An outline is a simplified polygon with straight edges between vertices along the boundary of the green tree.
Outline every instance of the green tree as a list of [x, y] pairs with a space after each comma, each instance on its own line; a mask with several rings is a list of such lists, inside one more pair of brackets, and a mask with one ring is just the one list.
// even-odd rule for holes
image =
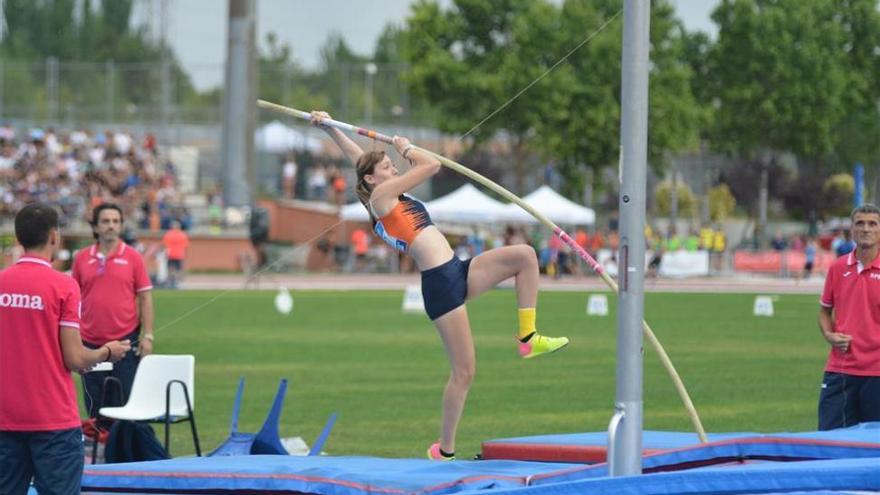
[[[30, 76], [15, 75], [13, 80], [29, 79], [34, 82], [28, 90], [17, 90], [27, 93], [25, 100], [31, 108], [46, 108], [45, 80], [49, 77], [45, 61], [50, 57], [57, 59], [62, 69], [58, 78], [58, 103], [60, 108], [93, 107], [107, 105], [106, 88], [113, 88], [114, 108], [157, 108], [161, 100], [161, 69], [159, 63], [163, 59], [170, 63], [172, 96], [179, 101], [186, 100], [194, 91], [188, 76], [181, 68], [170, 49], [150, 39], [145, 27], [130, 27], [133, 0], [101, 0], [99, 9], [94, 8], [92, 0], [8, 0], [1, 4], [7, 32], [0, 44], [0, 53], [4, 60], [30, 71]], [[97, 65], [76, 64], [69, 62], [91, 62]], [[110, 70], [99, 64], [111, 62]]]
[[709, 199], [710, 220], [714, 222], [722, 221], [729, 217], [733, 212], [736, 206], [736, 201], [730, 189], [727, 185], [723, 183], [709, 189]]
[[284, 105], [293, 105], [295, 100], [290, 92], [299, 85], [294, 84], [303, 78], [303, 72], [293, 59], [292, 51], [289, 45], [279, 42], [277, 36], [273, 31], [266, 35], [265, 42], [267, 48], [266, 52], [260, 51], [258, 58], [259, 84], [257, 97]]
[[[593, 168], [593, 177], [602, 177], [601, 170], [615, 162], [619, 151], [620, 113], [620, 91], [622, 18], [618, 18], [569, 57], [567, 61], [557, 69], [558, 88], [564, 92], [564, 103], [547, 115], [542, 124], [543, 145], [560, 160], [560, 172], [571, 189], [581, 190], [583, 186], [583, 165]], [[587, 36], [593, 34], [620, 9], [619, 2], [604, 1], [598, 2], [567, 1], [562, 6], [560, 31], [565, 33], [554, 51], [565, 53]]]
[[844, 117], [835, 129], [837, 139], [834, 155], [841, 168], [849, 169], [856, 162], [880, 166], [880, 148], [877, 144], [880, 133], [880, 52], [877, 48], [880, 44], [880, 2], [876, 0], [837, 0], [835, 4], [838, 22], [842, 25], [844, 35], [843, 44], [838, 49], [846, 65], [849, 78], [848, 86], [844, 96], [846, 111]]
[[[735, 197], [738, 204], [747, 212], [753, 212], [757, 210], [760, 193], [758, 185], [761, 179], [761, 164], [756, 160], [739, 162], [732, 161], [720, 170], [719, 181], [727, 185]], [[792, 183], [792, 176], [793, 172], [790, 168], [783, 165], [777, 157], [773, 157], [767, 165], [768, 173], [768, 193], [771, 198], [783, 197], [789, 189]]]
[[852, 78], [847, 72], [847, 64], [841, 53], [845, 38], [834, 0], [817, 0], [810, 2], [795, 0], [723, 0], [711, 16], [719, 27], [718, 39], [711, 56], [711, 72], [718, 103], [712, 142], [715, 148], [752, 158], [759, 152], [789, 151], [808, 161], [824, 160], [835, 148], [835, 130], [846, 114], [845, 95]]
[[119, 41], [128, 34], [130, 17], [132, 10], [133, 0], [101, 0], [101, 10], [100, 23], [105, 37], [105, 41]]
[[[324, 87], [326, 71], [320, 71], [316, 73], [307, 73], [295, 60], [292, 50], [289, 45], [279, 42], [276, 33], [268, 33], [266, 37], [266, 50], [259, 53], [258, 63], [260, 76], [259, 81], [258, 97], [267, 100], [306, 111], [317, 108], [331, 108], [327, 92]], [[266, 119], [275, 119], [277, 115], [269, 113], [261, 115]]]
[[457, 0], [445, 11], [434, 1], [422, 0], [414, 5], [408, 21], [404, 47], [405, 59], [410, 65], [408, 80], [415, 94], [424, 98], [436, 108], [439, 116], [436, 125], [443, 131], [469, 135], [477, 145], [503, 130], [509, 138], [513, 168], [517, 182], [516, 189], [521, 190], [530, 151], [527, 144], [537, 138], [536, 126], [552, 112], [560, 110], [566, 104], [558, 85], [562, 73], [553, 73], [530, 88], [527, 94], [513, 98], [524, 88], [546, 71], [557, 59], [557, 54], [546, 48], [561, 46], [561, 19], [557, 8], [544, 0]]
[[[841, 162], [833, 157], [839, 153], [842, 127], [852, 113], [853, 89], [863, 86], [865, 75], [854, 70], [848, 51], [849, 37], [841, 7], [846, 2], [839, 0], [816, 0], [809, 2], [794, 0], [723, 0], [711, 16], [719, 26], [718, 39], [710, 54], [710, 80], [717, 99], [717, 107], [712, 120], [711, 141], [713, 148], [738, 156], [741, 161], [742, 175], [761, 176], [760, 169], [769, 170], [769, 197], [779, 197], [782, 192], [789, 211], [805, 214], [815, 208], [814, 187], [802, 188], [791, 183], [811, 185], [810, 176], [822, 176]], [[795, 173], [774, 175], [771, 168], [785, 152], [793, 154], [797, 162]], [[759, 206], [750, 199], [760, 181], [752, 182], [747, 188], [732, 187], [740, 204]], [[751, 213], [756, 215], [760, 208], [752, 208]], [[758, 225], [762, 236], [765, 231], [764, 226]]]
[[[558, 70], [559, 74], [554, 82], [562, 94], [558, 99], [563, 103], [552, 108], [542, 120], [539, 132], [543, 149], [561, 160], [561, 170], [572, 193], [581, 190], [583, 182], [583, 164], [592, 167], [597, 177], [601, 169], [617, 164], [619, 149], [622, 21], [620, 17], [578, 50]], [[661, 0], [653, 3], [651, 13], [651, 65], [649, 85], [649, 128], [648, 161], [658, 172], [665, 167], [667, 158], [672, 152], [695, 148], [701, 116], [692, 91], [693, 68], [684, 60], [688, 39], [682, 25], [674, 16], [674, 10], [668, 2]], [[617, 0], [603, 0], [596, 2], [566, 1], [562, 7], [558, 54], [567, 52], [572, 42], [598, 30], [602, 24], [620, 11], [623, 3]]]
[[43, 58], [51, 56], [60, 59], [72, 58], [76, 50], [77, 26], [71, 22], [76, 6], [75, 0], [6, 0], [2, 5], [6, 28], [6, 35], [2, 41], [6, 54], [13, 59], [29, 59], [38, 55]]
[[75, 59], [83, 61], [90, 60], [96, 55], [92, 51], [98, 43], [98, 20], [92, 8], [92, 4], [91, 0], [83, 0], [80, 4], [80, 18], [79, 33], [76, 46], [77, 50]]
[[332, 33], [320, 50], [321, 63], [318, 72], [314, 74], [316, 83], [320, 85], [321, 91], [327, 99], [329, 104], [319, 108], [333, 108], [331, 115], [342, 120], [360, 122], [364, 114], [364, 89], [365, 67], [370, 58], [354, 53], [339, 33]]
[[[694, 218], [697, 212], [698, 202], [696, 196], [687, 184], [679, 181], [676, 188], [678, 201], [678, 211], [680, 216], [687, 218]], [[672, 195], [672, 183], [668, 180], [660, 182], [656, 187], [654, 192], [656, 200], [657, 214], [661, 216], [666, 216], [670, 215]]]
[[373, 61], [378, 67], [374, 87], [374, 107], [377, 111], [375, 119], [390, 122], [415, 123], [434, 123], [437, 119], [437, 114], [425, 100], [411, 93], [406, 80], [409, 64], [405, 58], [406, 30], [393, 24], [389, 24], [385, 28], [377, 41], [373, 56]]
[[690, 91], [694, 98], [698, 120], [698, 130], [701, 140], [705, 141], [709, 139], [709, 132], [712, 127], [713, 112], [715, 96], [711, 82], [710, 59], [713, 43], [706, 33], [699, 31], [691, 33], [684, 33], [682, 40], [682, 59], [689, 67], [692, 74], [690, 81]]
[[845, 173], [841, 173], [830, 176], [826, 179], [823, 185], [822, 192], [822, 198], [823, 212], [828, 214], [840, 216], [845, 216], [849, 215], [852, 205], [855, 188], [855, 183], [854, 178], [850, 175]]

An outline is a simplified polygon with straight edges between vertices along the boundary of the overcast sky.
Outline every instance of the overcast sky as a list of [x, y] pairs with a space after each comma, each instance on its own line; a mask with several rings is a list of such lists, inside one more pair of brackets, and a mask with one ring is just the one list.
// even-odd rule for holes
[[[319, 49], [331, 34], [340, 33], [355, 52], [363, 54], [371, 53], [384, 26], [390, 22], [402, 24], [409, 11], [411, 0], [257, 0], [257, 16], [258, 42], [263, 43], [266, 33], [273, 32], [277, 34], [281, 42], [289, 44], [297, 61], [306, 68], [314, 69], [319, 61]], [[158, 26], [160, 5], [164, 2], [168, 10], [166, 14], [166, 34], [178, 57], [199, 89], [218, 85], [223, 77], [223, 65], [225, 61], [228, 2], [215, 0], [144, 0], [136, 3], [135, 22], [150, 18], [154, 19], [153, 26]], [[714, 36], [715, 28], [709, 16], [719, 0], [670, 0], [688, 29], [705, 31]]]

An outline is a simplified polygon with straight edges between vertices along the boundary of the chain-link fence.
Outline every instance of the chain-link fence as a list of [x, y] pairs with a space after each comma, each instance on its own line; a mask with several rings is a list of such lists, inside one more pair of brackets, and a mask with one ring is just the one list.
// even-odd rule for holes
[[[0, 61], [0, 119], [20, 122], [24, 125], [69, 127], [90, 125], [97, 122], [136, 125], [167, 126], [171, 124], [207, 124], [220, 122], [222, 118], [222, 90], [224, 66], [203, 64], [186, 68], [192, 75], [179, 71], [171, 63], [60, 62], [53, 57], [41, 62]], [[430, 124], [428, 106], [414, 101], [404, 79], [409, 66], [402, 64], [344, 63], [327, 68], [319, 73], [307, 73], [283, 67], [271, 67], [260, 73], [259, 97], [295, 107], [318, 107], [331, 109], [336, 117], [369, 125], [379, 123], [408, 126]], [[196, 91], [191, 80], [216, 81], [216, 87]], [[260, 120], [273, 118], [267, 115]]]
[[59, 62], [52, 57], [43, 63], [0, 61], [0, 114], [5, 119], [29, 121], [43, 125], [78, 125], [89, 122], [154, 123], [167, 122], [175, 106], [174, 96], [175, 80], [164, 64], [136, 63], [107, 63]]

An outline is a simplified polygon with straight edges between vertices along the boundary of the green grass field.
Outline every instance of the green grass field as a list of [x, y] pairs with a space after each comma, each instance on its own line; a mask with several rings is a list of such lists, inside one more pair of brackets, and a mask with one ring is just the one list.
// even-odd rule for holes
[[[439, 434], [440, 397], [449, 370], [439, 338], [426, 316], [401, 313], [402, 291], [292, 292], [296, 306], [287, 317], [275, 312], [273, 291], [227, 292], [156, 291], [156, 353], [190, 353], [196, 356], [196, 413], [203, 449], [212, 450], [226, 437], [238, 376], [247, 377], [240, 431], [258, 431], [281, 377], [290, 381], [281, 427], [281, 437], [301, 436], [311, 444], [333, 410], [340, 415], [325, 450], [332, 454], [418, 457]], [[752, 317], [754, 295], [680, 294], [647, 294], [645, 316], [680, 372], [708, 432], [815, 430], [816, 404], [826, 348], [816, 329], [817, 296], [782, 295], [775, 303], [776, 317]], [[478, 358], [477, 375], [459, 430], [457, 449], [462, 459], [477, 453], [482, 440], [525, 435], [605, 430], [614, 408], [616, 324], [614, 297], [610, 297], [611, 315], [605, 318], [585, 315], [587, 293], [544, 292], [539, 297], [538, 328], [549, 335], [568, 335], [573, 343], [561, 353], [528, 361], [518, 358], [513, 337], [517, 320], [512, 290], [493, 290], [469, 305]], [[692, 431], [690, 421], [668, 377], [652, 349], [646, 347], [644, 378], [644, 428]], [[186, 424], [172, 426], [172, 453], [177, 456], [193, 452]], [[222, 293], [218, 299], [170, 326], [162, 327]]]

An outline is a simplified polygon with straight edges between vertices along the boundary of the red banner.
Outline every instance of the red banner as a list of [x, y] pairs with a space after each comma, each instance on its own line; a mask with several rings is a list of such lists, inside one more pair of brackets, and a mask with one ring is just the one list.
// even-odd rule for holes
[[[804, 267], [806, 257], [803, 252], [795, 251], [735, 251], [734, 256], [734, 270], [744, 272], [780, 274], [784, 262], [789, 273], [801, 273]], [[835, 261], [836, 257], [832, 252], [820, 251], [816, 255], [813, 272], [826, 272], [829, 266]]]

